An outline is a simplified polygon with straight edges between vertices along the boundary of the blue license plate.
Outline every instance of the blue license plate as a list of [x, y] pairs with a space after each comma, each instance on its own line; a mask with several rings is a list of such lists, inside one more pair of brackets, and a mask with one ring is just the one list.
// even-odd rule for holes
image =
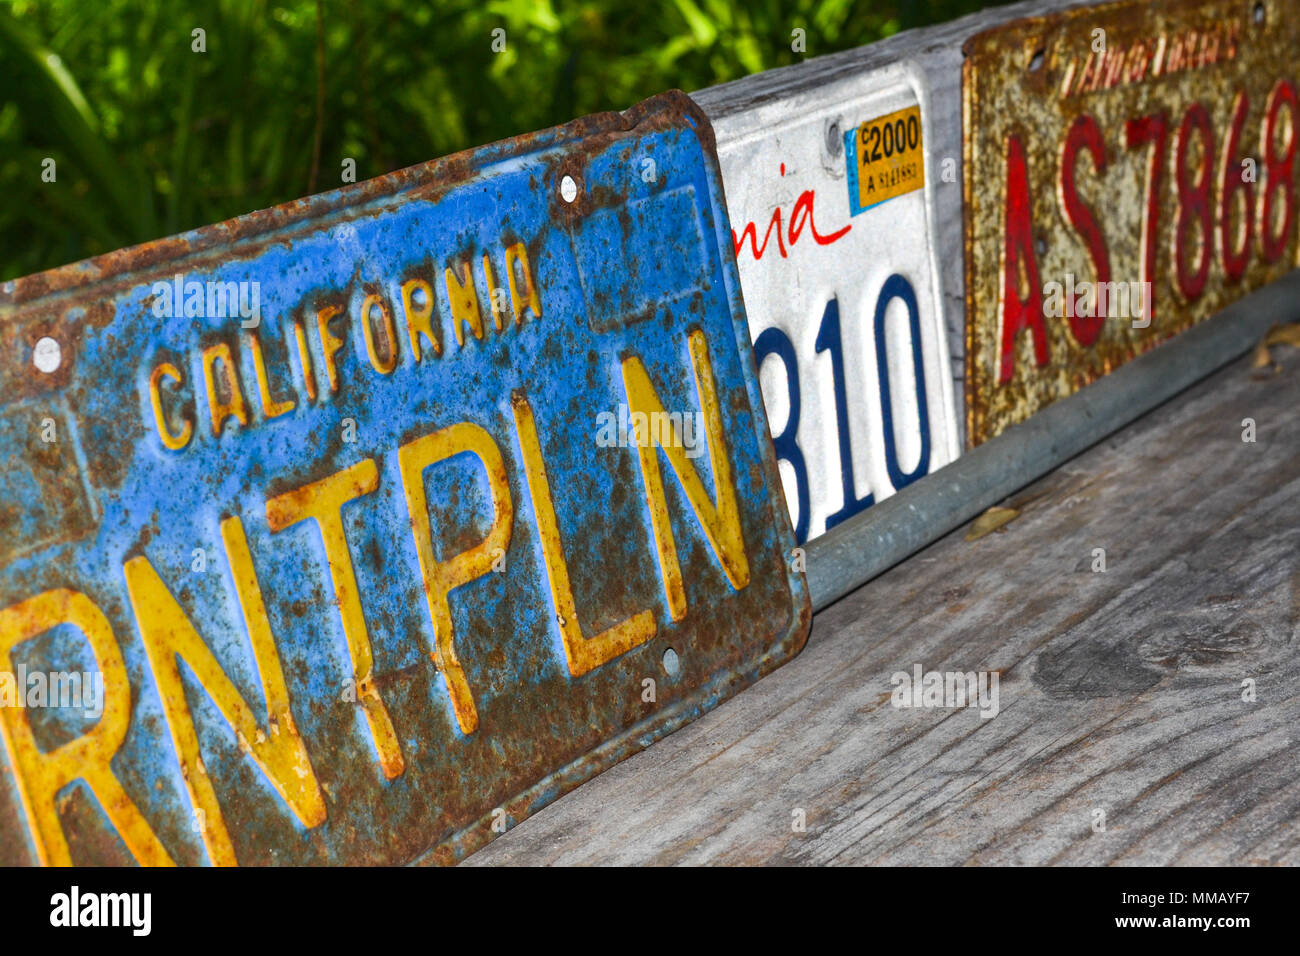
[[674, 92], [620, 114], [600, 115], [0, 287], [0, 715], [8, 772], [0, 776], [0, 863], [366, 863], [456, 860], [588, 777], [720, 702], [799, 650], [811, 615], [767, 434], [726, 220], [711, 128], [687, 98]]

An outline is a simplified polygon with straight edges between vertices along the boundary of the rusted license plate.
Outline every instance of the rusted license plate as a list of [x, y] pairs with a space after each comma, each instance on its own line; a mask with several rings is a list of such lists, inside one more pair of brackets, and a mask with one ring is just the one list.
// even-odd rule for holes
[[8, 767], [0, 778], [0, 862], [360, 863], [454, 860], [594, 773], [712, 706], [798, 651], [810, 620], [805, 585], [786, 557], [793, 546], [754, 371], [709, 125], [683, 94], [664, 94], [623, 115], [607, 114], [6, 285], [0, 319], [0, 718]]
[[1292, 3], [1279, 0], [1130, 0], [1015, 22], [978, 34], [967, 41], [964, 79], [968, 434], [976, 445], [1296, 266], [1296, 164], [1300, 127], [1300, 20]]
[[921, 72], [898, 63], [821, 84], [719, 118], [716, 125], [735, 250], [764, 394], [788, 504], [799, 543], [814, 538], [955, 458], [958, 452], [957, 425], [937, 269], [931, 172], [927, 177], [928, 90]]

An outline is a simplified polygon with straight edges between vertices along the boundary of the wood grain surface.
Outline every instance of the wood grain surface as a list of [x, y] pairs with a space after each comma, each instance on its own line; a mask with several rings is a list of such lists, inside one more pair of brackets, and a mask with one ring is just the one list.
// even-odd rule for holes
[[[464, 864], [1300, 864], [1300, 672], [1296, 638], [1300, 607], [1300, 350], [1285, 349], [1280, 375], [1260, 379], [1243, 358], [1005, 501], [1023, 513], [1001, 530], [968, 543], [961, 528], [817, 615], [808, 647], [794, 661], [698, 721], [619, 765], [503, 835]], [[900, 708], [891, 703], [892, 673], [926, 671], [997, 671], [999, 713], [985, 719], [973, 708]], [[1255, 420], [1257, 441], [1243, 442], [1244, 418]], [[1106, 571], [1093, 571], [1097, 548], [1105, 549]], [[1243, 700], [1246, 680], [1254, 681], [1254, 702]]]

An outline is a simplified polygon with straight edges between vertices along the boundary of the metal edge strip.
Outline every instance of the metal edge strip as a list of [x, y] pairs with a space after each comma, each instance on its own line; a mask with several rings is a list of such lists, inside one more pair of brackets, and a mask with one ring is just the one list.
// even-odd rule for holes
[[1300, 320], [1300, 273], [1300, 268], [1239, 300], [1171, 340], [1143, 354], [1071, 396], [1054, 403], [941, 468], [806, 544], [806, 570], [814, 611], [821, 610], [1097, 442], [1244, 354], [1276, 323]]

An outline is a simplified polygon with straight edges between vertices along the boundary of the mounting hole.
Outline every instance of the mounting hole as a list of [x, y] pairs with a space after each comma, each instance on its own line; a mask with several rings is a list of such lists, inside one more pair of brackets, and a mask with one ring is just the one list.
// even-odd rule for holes
[[843, 152], [843, 137], [841, 131], [840, 122], [837, 120], [830, 123], [826, 132], [826, 145], [830, 156], [837, 157]]
[[1256, 24], [1261, 25], [1264, 23], [1266, 14], [1265, 6], [1262, 2], [1258, 2], [1254, 5], [1253, 12], [1253, 19]]
[[1042, 237], [1038, 237], [1036, 241], [1036, 250], [1039, 257], [1045, 255], [1047, 250], [1047, 245], [1045, 241]]
[[560, 191], [562, 199], [567, 203], [573, 203], [577, 196], [578, 191], [576, 182], [572, 176], [565, 174], [560, 182]]
[[678, 655], [674, 649], [670, 647], [665, 651], [662, 659], [662, 663], [665, 671], [669, 677], [676, 678], [680, 673], [680, 661]]
[[1039, 49], [1032, 55], [1029, 66], [1029, 71], [1035, 72], [1042, 68], [1045, 53], [1045, 49]]
[[33, 352], [33, 361], [37, 369], [42, 372], [48, 374], [55, 372], [61, 366], [61, 348], [57, 340], [45, 335], [36, 342]]

